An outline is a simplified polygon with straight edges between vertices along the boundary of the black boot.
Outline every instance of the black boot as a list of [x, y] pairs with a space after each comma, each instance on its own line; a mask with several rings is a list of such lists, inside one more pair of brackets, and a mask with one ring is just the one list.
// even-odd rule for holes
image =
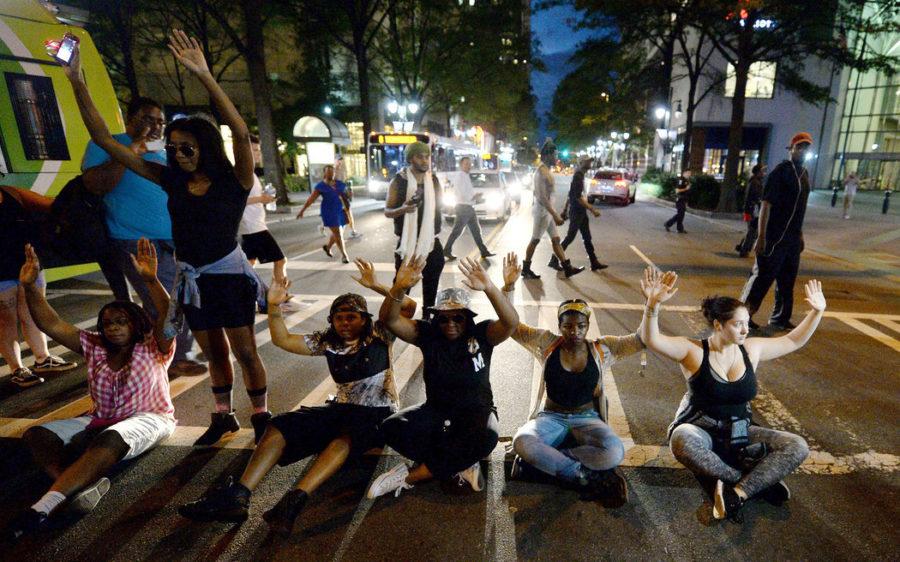
[[549, 261], [547, 265], [552, 269], [556, 270], [557, 271], [563, 271], [563, 269], [558, 260], [557, 256], [554, 254]]
[[532, 271], [530, 266], [532, 262], [528, 260], [523, 261], [522, 278], [528, 280], [533, 280], [540, 279], [540, 275], [539, 275]]
[[584, 271], [585, 267], [576, 267], [572, 266], [570, 260], [566, 259], [562, 264], [564, 274], [567, 279], [575, 275]]
[[596, 257], [591, 257], [590, 267], [592, 271], [597, 271], [605, 269], [609, 266], [598, 261]]
[[251, 491], [239, 483], [234, 483], [233, 477], [229, 477], [224, 486], [218, 487], [211, 490], [199, 500], [178, 507], [179, 514], [189, 519], [207, 522], [211, 521], [234, 522], [241, 522], [247, 520]]
[[204, 434], [199, 437], [194, 443], [194, 446], [210, 446], [218, 442], [224, 434], [238, 431], [240, 428], [239, 422], [236, 418], [234, 411], [226, 413], [224, 412], [215, 412], [211, 414], [211, 424]]
[[274, 507], [263, 514], [263, 518], [271, 527], [274, 532], [282, 536], [287, 536], [291, 534], [295, 520], [305, 505], [308, 500], [308, 496], [305, 491], [295, 489], [285, 494]]
[[254, 431], [254, 441], [258, 444], [262, 437], [265, 431], [269, 421], [272, 417], [271, 413], [267, 411], [267, 412], [256, 413], [251, 416], [251, 421]]

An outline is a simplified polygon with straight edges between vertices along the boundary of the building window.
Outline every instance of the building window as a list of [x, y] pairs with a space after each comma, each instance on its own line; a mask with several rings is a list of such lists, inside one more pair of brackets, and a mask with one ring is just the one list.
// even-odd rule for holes
[[[746, 98], [763, 98], [768, 99], [773, 97], [777, 63], [760, 61], [752, 63], [749, 70], [746, 88]], [[736, 78], [733, 65], [728, 64], [725, 86], [725, 97], [734, 97]]]
[[9, 73], [4, 73], [26, 160], [69, 160], [70, 158], [58, 105], [53, 88], [52, 80], [48, 77]]

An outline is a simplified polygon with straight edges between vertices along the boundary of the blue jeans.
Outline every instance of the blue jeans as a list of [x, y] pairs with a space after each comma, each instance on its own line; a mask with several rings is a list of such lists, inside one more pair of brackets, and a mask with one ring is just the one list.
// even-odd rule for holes
[[[609, 470], [619, 465], [624, 457], [624, 447], [621, 441], [607, 424], [601, 420], [598, 413], [591, 411], [567, 414], [550, 411], [541, 411], [536, 418], [529, 421], [517, 431], [513, 441], [514, 451], [525, 461], [543, 472], [570, 481], [578, 481], [582, 467], [592, 470]], [[566, 449], [557, 448], [570, 433], [578, 446]]]
[[[137, 255], [137, 248], [138, 240], [130, 240], [112, 239], [114, 263], [125, 276], [131, 285], [137, 292], [144, 308], [152, 319], [156, 319], [157, 313], [145, 283], [140, 277], [130, 260], [129, 254]], [[157, 276], [163, 287], [171, 294], [175, 284], [176, 268], [174, 252], [174, 243], [170, 240], [150, 240], [156, 250], [158, 263]], [[174, 361], [186, 359], [193, 345], [193, 337], [186, 324], [183, 329], [176, 337], [176, 349]], [[116, 295], [117, 299], [122, 297]]]

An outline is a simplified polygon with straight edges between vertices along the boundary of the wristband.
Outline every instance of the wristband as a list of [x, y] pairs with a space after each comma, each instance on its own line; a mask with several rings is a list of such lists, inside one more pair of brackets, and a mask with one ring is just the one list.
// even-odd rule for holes
[[396, 302], [401, 303], [403, 302], [403, 298], [398, 298], [393, 296], [392, 292], [392, 288], [391, 290], [388, 290], [387, 295], [390, 299]]

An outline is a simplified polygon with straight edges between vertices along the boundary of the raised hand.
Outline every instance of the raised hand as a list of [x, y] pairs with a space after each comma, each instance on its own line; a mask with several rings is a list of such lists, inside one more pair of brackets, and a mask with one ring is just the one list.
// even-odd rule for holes
[[158, 263], [155, 246], [146, 238], [142, 238], [138, 241], [137, 250], [137, 256], [129, 253], [129, 256], [135, 269], [141, 278], [145, 281], [151, 281], [156, 280]]
[[269, 305], [280, 305], [289, 299], [289, 293], [288, 291], [291, 284], [291, 280], [286, 277], [280, 281], [273, 279], [267, 292], [267, 301]]
[[521, 274], [522, 267], [518, 261], [517, 254], [514, 252], [510, 252], [504, 257], [503, 264], [503, 272], [504, 286], [509, 287], [513, 286]]
[[83, 81], [84, 77], [81, 71], [80, 48], [80, 44], [76, 44], [71, 58], [68, 65], [65, 64], [61, 64], [64, 74], [69, 80], [74, 82]]
[[375, 275], [375, 269], [373, 264], [361, 258], [356, 258], [354, 262], [358, 269], [360, 274], [360, 278], [352, 277], [355, 281], [364, 287], [372, 289], [379, 285]]
[[169, 42], [168, 46], [170, 50], [181, 64], [190, 71], [195, 74], [201, 74], [208, 73], [209, 69], [199, 42], [182, 31], [174, 28], [169, 38]]
[[35, 283], [40, 272], [40, 264], [37, 256], [31, 244], [26, 244], [24, 249], [25, 255], [25, 262], [20, 270], [19, 277], [19, 282], [23, 285], [29, 285]]
[[484, 291], [491, 286], [491, 281], [486, 271], [481, 267], [480, 263], [470, 258], [464, 258], [458, 265], [459, 270], [466, 277], [461, 282], [470, 289], [476, 291]]
[[422, 272], [426, 263], [426, 258], [423, 256], [410, 256], [402, 263], [396, 275], [394, 286], [406, 290], [415, 286], [420, 280], [422, 276]]
[[821, 282], [814, 279], [807, 282], [804, 288], [806, 295], [806, 302], [814, 309], [819, 312], [825, 311], [826, 305], [826, 301], [822, 289]]
[[665, 302], [671, 298], [679, 290], [674, 286], [677, 282], [677, 274], [671, 271], [664, 274], [655, 268], [651, 267], [647, 267], [644, 272], [641, 282], [641, 289], [649, 304], [654, 306], [657, 304]]

